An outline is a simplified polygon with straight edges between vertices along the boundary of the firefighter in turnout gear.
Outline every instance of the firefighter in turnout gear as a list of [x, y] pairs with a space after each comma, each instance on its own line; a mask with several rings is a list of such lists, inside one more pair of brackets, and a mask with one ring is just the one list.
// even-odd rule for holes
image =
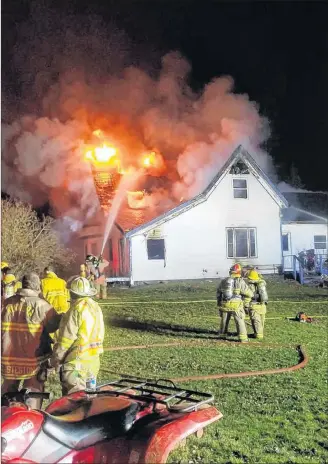
[[256, 339], [262, 340], [264, 336], [264, 327], [266, 311], [266, 307], [268, 302], [268, 296], [266, 288], [266, 283], [264, 279], [258, 273], [254, 268], [248, 275], [247, 282], [249, 286], [253, 293], [253, 298], [245, 298], [245, 309], [249, 314]]
[[[70, 298], [69, 293], [65, 280], [60, 278], [55, 274], [54, 270], [51, 266], [47, 266], [44, 271], [45, 277], [41, 281], [41, 288], [44, 299], [55, 309], [57, 313], [60, 317], [69, 310], [69, 302]], [[56, 341], [58, 334], [58, 330], [53, 337], [54, 341]]]
[[91, 255], [87, 255], [85, 261], [85, 263], [81, 264], [80, 269], [80, 277], [83, 277], [88, 279], [93, 287], [94, 287], [94, 281], [99, 277], [99, 273], [97, 269], [95, 264], [96, 264], [97, 259], [95, 256]]
[[103, 315], [100, 307], [92, 298], [96, 293], [96, 289], [92, 288], [89, 281], [83, 277], [76, 277], [70, 283], [69, 288], [71, 296], [71, 307], [61, 320], [57, 342], [54, 347], [53, 354], [50, 363], [52, 367], [56, 368], [60, 367], [60, 378], [63, 396], [79, 390], [85, 389], [87, 378], [91, 374], [96, 378], [98, 374], [100, 366], [100, 356], [103, 352], [104, 328]]
[[8, 263], [3, 261], [2, 263], [1, 261], [1, 279], [2, 281], [4, 277], [9, 268], [9, 264]]
[[[40, 289], [40, 279], [36, 273], [32, 272], [25, 275], [22, 280], [22, 288], [18, 290], [17, 294], [5, 300], [1, 316], [2, 320], [1, 335], [1, 368], [4, 381], [2, 388], [2, 394], [18, 390], [21, 380], [24, 387], [38, 392], [44, 390], [44, 383], [47, 377], [46, 361], [51, 355], [51, 341], [50, 334], [58, 330], [59, 322], [58, 315], [48, 302], [39, 297]], [[42, 401], [38, 399], [30, 399], [30, 408], [41, 408]]]
[[1, 283], [2, 287], [2, 295], [3, 301], [8, 298], [14, 295], [15, 295], [19, 288], [21, 288], [21, 282], [17, 281], [15, 275], [11, 273], [11, 269], [7, 268], [8, 269], [3, 278]]
[[106, 277], [104, 273], [104, 269], [109, 265], [109, 262], [101, 256], [97, 259], [97, 268], [99, 272], [99, 276], [98, 277], [95, 281], [95, 287], [97, 290], [97, 297], [101, 299], [106, 299], [107, 297], [107, 286]]
[[243, 298], [253, 298], [253, 293], [241, 276], [242, 270], [240, 264], [236, 264], [230, 268], [230, 276], [222, 280], [217, 291], [217, 299], [221, 320], [219, 337], [225, 339], [228, 333], [228, 328], [231, 317], [233, 317], [235, 322], [240, 342], [247, 342], [248, 340], [247, 331], [245, 321], [245, 315]]

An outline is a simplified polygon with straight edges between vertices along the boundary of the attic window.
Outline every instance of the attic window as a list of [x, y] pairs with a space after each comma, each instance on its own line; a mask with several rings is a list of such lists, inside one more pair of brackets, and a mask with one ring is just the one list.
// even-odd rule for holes
[[233, 190], [234, 198], [239, 198], [246, 199], [248, 198], [247, 185], [247, 180], [245, 179], [233, 179]]
[[165, 250], [164, 239], [148, 239], [147, 242], [147, 247], [148, 259], [151, 260], [164, 260], [165, 258]]
[[245, 163], [241, 161], [239, 161], [233, 165], [230, 170], [230, 174], [238, 175], [239, 174], [249, 174], [249, 170]]

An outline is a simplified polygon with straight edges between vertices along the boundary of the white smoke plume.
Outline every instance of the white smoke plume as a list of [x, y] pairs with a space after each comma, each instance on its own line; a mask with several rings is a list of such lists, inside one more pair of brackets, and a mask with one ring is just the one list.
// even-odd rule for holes
[[[16, 64], [22, 71], [30, 86], [31, 100], [24, 98], [25, 108], [29, 110], [8, 121], [2, 126], [2, 189], [10, 195], [38, 206], [48, 200], [57, 217], [62, 219], [58, 230], [77, 229], [99, 208], [89, 164], [83, 158], [81, 146], [88, 141], [94, 129], [100, 129], [119, 147], [124, 165], [138, 167], [140, 153], [145, 150], [155, 150], [162, 154], [164, 162], [158, 175], [165, 176], [170, 180], [170, 188], [155, 188], [146, 201], [147, 206], [154, 208], [160, 213], [164, 210], [192, 197], [202, 191], [240, 142], [249, 149], [262, 168], [271, 175], [274, 171], [271, 158], [259, 147], [269, 137], [269, 123], [260, 114], [257, 105], [245, 95], [235, 94], [233, 79], [228, 76], [215, 78], [198, 93], [193, 92], [188, 83], [191, 65], [178, 51], [171, 52], [162, 57], [160, 70], [148, 72], [130, 63], [127, 36], [115, 29], [109, 35], [98, 21], [96, 27], [88, 27], [80, 34], [81, 27], [76, 29], [65, 21], [66, 30], [60, 41], [53, 34], [46, 36], [41, 24], [36, 29], [25, 27], [23, 37], [28, 44], [33, 43], [33, 61], [30, 54], [18, 53]], [[32, 18], [33, 25], [37, 20], [37, 15]]]

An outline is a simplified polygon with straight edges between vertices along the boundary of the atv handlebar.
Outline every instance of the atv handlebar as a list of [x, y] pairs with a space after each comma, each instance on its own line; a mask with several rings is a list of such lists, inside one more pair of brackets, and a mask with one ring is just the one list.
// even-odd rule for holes
[[51, 400], [53, 395], [51, 394], [53, 393], [45, 392], [33, 392], [27, 389], [23, 389], [19, 391], [9, 392], [8, 392], [2, 395], [1, 398], [2, 405], [7, 406], [9, 406], [10, 402], [20, 402], [25, 404], [28, 399], [40, 399]]

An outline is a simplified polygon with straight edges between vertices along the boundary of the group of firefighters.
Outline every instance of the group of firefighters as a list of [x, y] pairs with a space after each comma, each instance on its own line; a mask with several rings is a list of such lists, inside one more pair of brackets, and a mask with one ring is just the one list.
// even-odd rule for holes
[[[57, 276], [51, 266], [45, 267], [42, 280], [35, 272], [26, 273], [19, 283], [6, 262], [1, 262], [2, 312], [2, 322], [1, 367], [3, 380], [2, 393], [17, 391], [22, 380], [24, 387], [34, 391], [44, 391], [44, 386], [49, 371], [58, 372], [63, 396], [86, 388], [88, 378], [97, 378], [100, 366], [100, 355], [103, 351], [103, 344], [105, 329], [101, 308], [92, 297], [106, 298], [106, 281], [103, 272], [109, 263], [105, 259], [88, 255], [85, 262], [80, 269], [80, 275], [71, 277], [67, 282]], [[42, 401], [38, 399], [29, 399], [31, 408], [41, 408]]]
[[[34, 271], [24, 275], [21, 282], [17, 281], [8, 264], [1, 262], [2, 282], [2, 328], [1, 364], [3, 380], [2, 393], [17, 391], [22, 380], [24, 387], [33, 391], [43, 391], [48, 372], [53, 371], [58, 372], [63, 396], [86, 388], [87, 380], [91, 378], [96, 379], [100, 368], [100, 354], [103, 353], [104, 323], [101, 308], [92, 297], [106, 298], [106, 281], [103, 270], [110, 264], [101, 257], [97, 258], [88, 254], [85, 261], [80, 268], [80, 275], [71, 277], [68, 282], [58, 277], [51, 266], [45, 267], [42, 280]], [[256, 339], [263, 339], [264, 323], [268, 299], [265, 280], [252, 268], [245, 277], [240, 263], [231, 267], [229, 276], [221, 281], [217, 291], [217, 298], [221, 320], [219, 338], [227, 338], [230, 318], [234, 318], [240, 342], [248, 342], [245, 315], [249, 314]], [[31, 408], [41, 408], [42, 400], [30, 399]]]
[[266, 311], [266, 307], [268, 302], [268, 296], [266, 288], [266, 283], [262, 276], [254, 269], [243, 272], [242, 268], [240, 264], [235, 264], [230, 269], [230, 276], [221, 281], [217, 290], [217, 301], [221, 318], [219, 337], [225, 340], [228, 335], [228, 325], [232, 316], [236, 325], [239, 341], [243, 343], [248, 342], [247, 330], [245, 320], [246, 313], [249, 315], [256, 339], [262, 340], [264, 335], [264, 327]]

